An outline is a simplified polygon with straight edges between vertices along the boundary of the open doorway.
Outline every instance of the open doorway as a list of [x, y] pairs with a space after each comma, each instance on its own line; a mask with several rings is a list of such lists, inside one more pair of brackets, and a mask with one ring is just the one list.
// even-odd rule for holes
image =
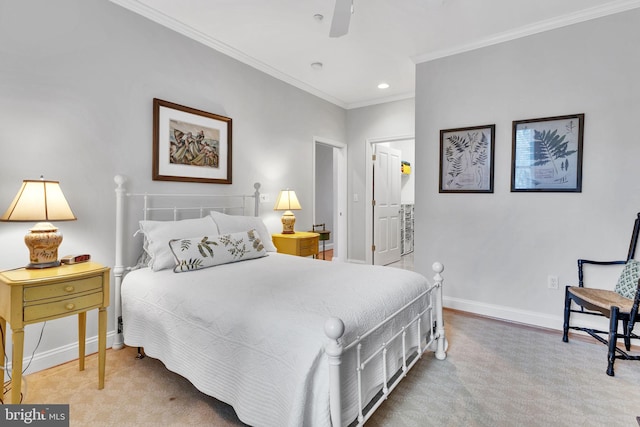
[[[413, 134], [395, 137], [379, 138], [367, 140], [366, 147], [367, 166], [366, 171], [366, 200], [371, 202], [371, 208], [366, 211], [365, 225], [367, 232], [365, 238], [366, 263], [386, 265], [402, 264], [403, 269], [413, 266], [413, 209], [415, 197], [415, 182], [413, 173], [415, 169], [415, 140]], [[384, 177], [384, 169], [388, 169], [391, 175]], [[394, 159], [398, 154], [401, 159]], [[385, 200], [379, 201], [380, 196]]]
[[313, 224], [319, 226], [318, 230], [329, 231], [327, 240], [321, 241], [319, 251], [328, 251], [325, 255], [321, 254], [319, 258], [327, 258], [327, 254], [332, 261], [346, 261], [347, 235], [346, 227], [347, 221], [346, 209], [347, 203], [347, 179], [346, 172], [347, 150], [346, 144], [319, 137], [314, 137], [313, 163], [314, 191]]

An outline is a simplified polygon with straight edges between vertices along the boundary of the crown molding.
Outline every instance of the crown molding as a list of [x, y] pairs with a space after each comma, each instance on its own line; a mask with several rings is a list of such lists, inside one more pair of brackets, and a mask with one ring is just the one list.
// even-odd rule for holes
[[345, 102], [327, 94], [293, 77], [274, 68], [269, 65], [250, 56], [224, 43], [190, 27], [136, 0], [110, 0], [111, 2], [131, 11], [200, 43], [282, 81], [345, 109], [347, 108]]
[[413, 62], [417, 64], [431, 61], [437, 59], [462, 53], [510, 41], [524, 37], [583, 22], [634, 9], [640, 7], [640, 0], [620, 0], [603, 5], [594, 7], [578, 12], [550, 19], [485, 38], [468, 44], [456, 46], [449, 48], [426, 53], [412, 57]]
[[[291, 76], [278, 70], [267, 64], [199, 31], [180, 22], [136, 0], [110, 0], [111, 2], [131, 11], [226, 55], [284, 82], [344, 109], [352, 109], [381, 104], [415, 97], [415, 92], [401, 94], [351, 103], [347, 103]], [[471, 43], [425, 53], [410, 58], [415, 64], [422, 63], [490, 46], [555, 29], [633, 9], [640, 8], [640, 0], [619, 0], [600, 6], [593, 7], [579, 12], [550, 19], [475, 41]]]
[[347, 104], [344, 108], [348, 109], [352, 109], [364, 107], [381, 104], [397, 101], [408, 99], [415, 98], [415, 92], [409, 92], [400, 94], [394, 95], [386, 97], [376, 98], [368, 100], [352, 103]]

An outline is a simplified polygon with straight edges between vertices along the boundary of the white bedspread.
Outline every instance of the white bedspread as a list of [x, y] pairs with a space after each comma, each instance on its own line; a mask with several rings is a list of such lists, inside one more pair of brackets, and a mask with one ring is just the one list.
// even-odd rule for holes
[[[125, 276], [121, 291], [125, 345], [144, 347], [145, 353], [163, 361], [167, 368], [187, 378], [201, 391], [233, 406], [242, 421], [255, 426], [330, 426], [329, 405], [328, 365], [323, 351], [327, 340], [323, 330], [325, 321], [331, 316], [341, 317], [346, 327], [344, 342], [348, 343], [390, 315], [428, 287], [427, 280], [419, 274], [395, 268], [328, 262], [273, 253], [267, 257], [184, 273], [175, 273], [171, 270], [153, 272], [147, 268], [131, 272]], [[343, 402], [343, 422], [351, 422], [357, 414], [357, 402], [351, 399]], [[353, 376], [343, 374], [343, 381], [351, 391], [355, 386]]]

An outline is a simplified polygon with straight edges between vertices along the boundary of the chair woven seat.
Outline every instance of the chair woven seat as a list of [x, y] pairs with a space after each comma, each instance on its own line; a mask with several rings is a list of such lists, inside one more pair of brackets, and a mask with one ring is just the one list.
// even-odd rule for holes
[[634, 301], [630, 299], [623, 297], [614, 291], [608, 290], [587, 288], [575, 286], [570, 286], [568, 291], [576, 297], [594, 306], [596, 306], [604, 310], [608, 310], [613, 306], [617, 306], [620, 310], [621, 313], [628, 313], [631, 311]]
[[[635, 220], [626, 261], [621, 260], [609, 261], [601, 261], [582, 259], [578, 259], [578, 286], [566, 286], [563, 331], [562, 341], [569, 342], [569, 329], [585, 332], [608, 347], [607, 359], [608, 363], [606, 374], [614, 377], [614, 363], [616, 359], [640, 361], [640, 355], [634, 355], [630, 354], [632, 339], [639, 340], [640, 336], [633, 333], [634, 325], [640, 317], [639, 309], [640, 305], [640, 260], [634, 259], [640, 231], [640, 213], [638, 213]], [[613, 290], [596, 289], [585, 286], [584, 275], [584, 265], [597, 266], [625, 265]], [[578, 326], [570, 322], [571, 314], [603, 316], [609, 319], [609, 330], [602, 330], [587, 326]], [[618, 346], [618, 338], [623, 340], [624, 350]]]

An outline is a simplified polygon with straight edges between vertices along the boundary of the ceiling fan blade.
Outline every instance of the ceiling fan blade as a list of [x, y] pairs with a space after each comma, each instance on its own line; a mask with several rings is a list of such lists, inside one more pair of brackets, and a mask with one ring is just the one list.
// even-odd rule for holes
[[352, 10], [352, 0], [336, 0], [335, 7], [330, 30], [329, 37], [340, 37], [347, 34], [348, 32]]

